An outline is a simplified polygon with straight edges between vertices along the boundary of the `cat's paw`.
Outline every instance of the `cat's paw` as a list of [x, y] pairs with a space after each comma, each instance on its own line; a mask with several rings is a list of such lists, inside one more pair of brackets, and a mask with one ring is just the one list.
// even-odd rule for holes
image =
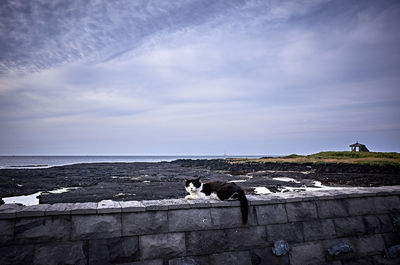
[[185, 199], [193, 199], [191, 195], [187, 195], [186, 197], [185, 195]]

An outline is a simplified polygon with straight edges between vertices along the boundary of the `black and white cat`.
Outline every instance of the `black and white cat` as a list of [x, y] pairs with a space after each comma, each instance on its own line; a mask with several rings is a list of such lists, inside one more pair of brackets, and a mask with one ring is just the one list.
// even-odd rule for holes
[[187, 199], [208, 199], [231, 200], [239, 200], [241, 209], [242, 219], [242, 224], [247, 224], [248, 216], [248, 202], [245, 194], [243, 190], [239, 186], [234, 183], [217, 181], [203, 183], [200, 181], [200, 177], [193, 179], [185, 179], [186, 191], [190, 194], [185, 197]]

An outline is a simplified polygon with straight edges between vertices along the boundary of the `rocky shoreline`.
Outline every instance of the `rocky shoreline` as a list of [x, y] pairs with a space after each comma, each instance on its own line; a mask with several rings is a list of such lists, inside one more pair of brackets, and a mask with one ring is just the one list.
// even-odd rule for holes
[[[41, 203], [78, 202], [97, 202], [105, 199], [120, 200], [144, 200], [182, 198], [187, 194], [184, 188], [184, 178], [190, 178], [196, 175], [203, 176], [204, 181], [215, 180], [235, 181], [246, 190], [246, 194], [255, 194], [255, 187], [263, 187], [272, 192], [282, 192], [291, 187], [299, 191], [309, 188], [318, 188], [322, 185], [338, 187], [362, 187], [400, 185], [400, 166], [359, 165], [354, 164], [280, 163], [255, 163], [231, 164], [222, 159], [204, 160], [178, 160], [170, 162], [164, 162], [106, 163], [92, 163], [32, 169], [0, 169], [0, 193], [2, 198], [12, 196], [32, 194], [39, 191], [43, 191], [39, 198]], [[48, 193], [44, 192], [64, 188], [72, 188], [76, 188], [64, 193]]]

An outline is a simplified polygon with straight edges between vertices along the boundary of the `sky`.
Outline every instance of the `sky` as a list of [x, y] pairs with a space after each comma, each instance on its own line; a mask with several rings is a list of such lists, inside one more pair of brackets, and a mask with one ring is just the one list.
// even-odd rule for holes
[[382, 0], [253, 0], [176, 0], [91, 1], [75, 0], [1, 0], [0, 5], [0, 155], [212, 155], [261, 155], [308, 154], [327, 150], [350, 151], [349, 145], [357, 141], [366, 145], [371, 151], [400, 152], [400, 1]]

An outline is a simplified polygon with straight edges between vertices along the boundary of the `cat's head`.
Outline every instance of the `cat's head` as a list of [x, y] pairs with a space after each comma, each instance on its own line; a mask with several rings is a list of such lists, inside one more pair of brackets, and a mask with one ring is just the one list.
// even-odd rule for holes
[[185, 177], [185, 187], [187, 192], [190, 193], [194, 193], [200, 191], [202, 188], [202, 184], [200, 180], [201, 177], [194, 176], [196, 177], [193, 179], [186, 179]]

